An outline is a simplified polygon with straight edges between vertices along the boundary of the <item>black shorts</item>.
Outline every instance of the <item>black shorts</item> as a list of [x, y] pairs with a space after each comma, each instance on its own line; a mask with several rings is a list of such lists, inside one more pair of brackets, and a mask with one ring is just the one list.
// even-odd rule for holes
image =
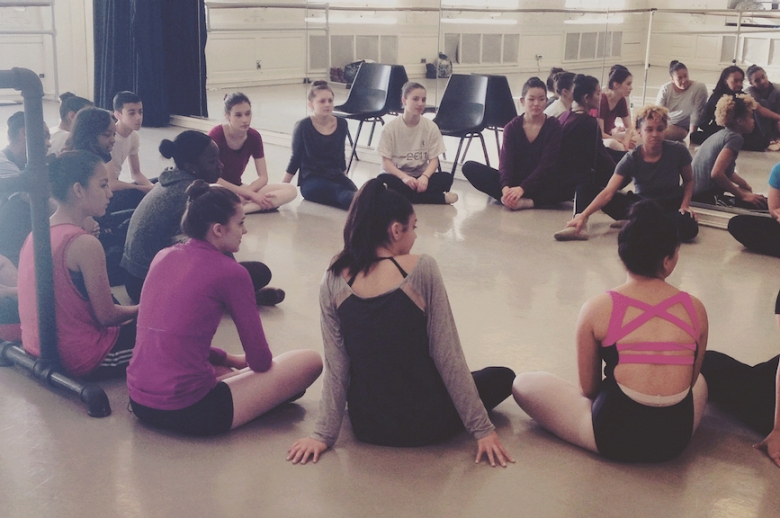
[[216, 386], [205, 396], [193, 405], [177, 410], [161, 410], [147, 407], [130, 400], [133, 413], [143, 422], [154, 427], [170, 430], [187, 435], [206, 436], [221, 434], [231, 429], [233, 418], [233, 401], [231, 392], [227, 384], [219, 381]]

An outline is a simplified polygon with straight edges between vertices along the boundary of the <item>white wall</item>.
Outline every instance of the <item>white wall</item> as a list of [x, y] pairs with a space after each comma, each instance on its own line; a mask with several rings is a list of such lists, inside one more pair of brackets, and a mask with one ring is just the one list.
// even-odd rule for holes
[[[59, 85], [59, 93], [69, 90], [81, 96], [91, 98], [93, 89], [92, 16], [92, 2], [88, 0], [54, 0], [54, 20], [57, 33], [57, 58]], [[0, 35], [0, 69], [9, 69], [15, 67], [28, 68], [45, 76], [42, 80], [46, 95], [52, 98], [55, 94], [55, 75], [52, 42], [50, 35]], [[51, 30], [52, 9], [48, 7], [2, 7], [0, 11], [0, 30]], [[15, 97], [15, 93], [9, 91], [5, 97]]]

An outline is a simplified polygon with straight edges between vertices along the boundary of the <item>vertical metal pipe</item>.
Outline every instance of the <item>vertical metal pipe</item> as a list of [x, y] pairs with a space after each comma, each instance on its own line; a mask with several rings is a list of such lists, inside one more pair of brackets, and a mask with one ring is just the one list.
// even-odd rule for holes
[[55, 93], [55, 98], [58, 99], [60, 94], [59, 83], [57, 40], [57, 33], [55, 21], [55, 10], [54, 3], [52, 0], [51, 7], [51, 16], [52, 42], [53, 62], [54, 83]]
[[648, 25], [646, 49], [644, 68], [644, 79], [642, 97], [642, 106], [646, 105], [646, 97], [648, 78], [650, 64], [650, 49], [654, 16], [656, 9], [652, 9], [649, 14], [650, 14]]
[[26, 171], [30, 181], [30, 196], [37, 303], [39, 322], [40, 357], [42, 362], [53, 364], [59, 364], [57, 348], [53, 270], [49, 223], [49, 192], [48, 169], [45, 163], [45, 150], [42, 107], [43, 87], [39, 77], [31, 70], [14, 68], [14, 72], [18, 77], [18, 83], [24, 99], [25, 124], [27, 140], [27, 155], [28, 159]]
[[[330, 4], [326, 2], [325, 7], [325, 24], [327, 47], [327, 61], [328, 65], [326, 74], [330, 74], [330, 70], [332, 66], [332, 58], [331, 54], [332, 50], [331, 45], [331, 35], [330, 31], [329, 10]], [[330, 80], [329, 76], [327, 80]]]
[[741, 9], [738, 14], [737, 29], [735, 42], [734, 49], [732, 64], [736, 65], [737, 61], [741, 30], [742, 14]]

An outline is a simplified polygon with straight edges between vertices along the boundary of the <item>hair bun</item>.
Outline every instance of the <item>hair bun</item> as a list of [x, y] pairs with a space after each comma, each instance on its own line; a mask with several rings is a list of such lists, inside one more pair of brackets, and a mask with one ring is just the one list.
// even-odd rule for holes
[[328, 86], [328, 82], [324, 80], [317, 80], [312, 83], [312, 87], [319, 87]]
[[681, 63], [677, 60], [672, 60], [669, 65], [670, 68], [673, 67], [679, 63]]
[[193, 182], [186, 190], [186, 193], [190, 201], [198, 198], [206, 193], [210, 190], [210, 185], [203, 180], [199, 179]]
[[161, 155], [167, 159], [169, 159], [173, 157], [175, 153], [176, 149], [176, 144], [172, 141], [168, 139], [163, 139], [159, 146], [159, 151]]
[[70, 98], [76, 97], [77, 96], [73, 93], [68, 91], [63, 93], [59, 96], [60, 102], [63, 102]]

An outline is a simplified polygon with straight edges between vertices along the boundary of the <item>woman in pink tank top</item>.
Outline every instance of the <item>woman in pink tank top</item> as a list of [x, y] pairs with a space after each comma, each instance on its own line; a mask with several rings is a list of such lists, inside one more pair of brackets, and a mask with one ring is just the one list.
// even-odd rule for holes
[[[135, 340], [135, 322], [138, 306], [121, 306], [113, 299], [109, 285], [104, 251], [98, 239], [82, 229], [87, 219], [104, 215], [112, 194], [109, 188], [107, 170], [99, 156], [87, 151], [69, 151], [54, 160], [50, 166], [51, 191], [58, 204], [57, 210], [50, 218], [58, 350], [62, 366], [71, 375], [79, 377], [90, 375], [95, 379], [121, 374], [129, 362]], [[32, 239], [29, 235], [20, 253], [18, 277], [18, 294], [23, 346], [26, 351], [35, 356], [40, 356]]]
[[680, 240], [673, 220], [652, 200], [644, 200], [632, 206], [628, 223], [619, 233], [619, 254], [629, 274], [625, 283], [586, 302], [581, 311], [576, 329], [579, 387], [549, 373], [538, 372], [518, 374], [514, 386], [514, 396], [518, 404], [538, 423], [563, 439], [610, 459], [625, 462], [663, 462], [676, 457], [685, 449], [700, 421], [707, 399], [706, 383], [699, 375], [707, 344], [708, 328], [706, 311], [699, 300], [667, 283], [666, 279], [675, 269], [679, 255]]

